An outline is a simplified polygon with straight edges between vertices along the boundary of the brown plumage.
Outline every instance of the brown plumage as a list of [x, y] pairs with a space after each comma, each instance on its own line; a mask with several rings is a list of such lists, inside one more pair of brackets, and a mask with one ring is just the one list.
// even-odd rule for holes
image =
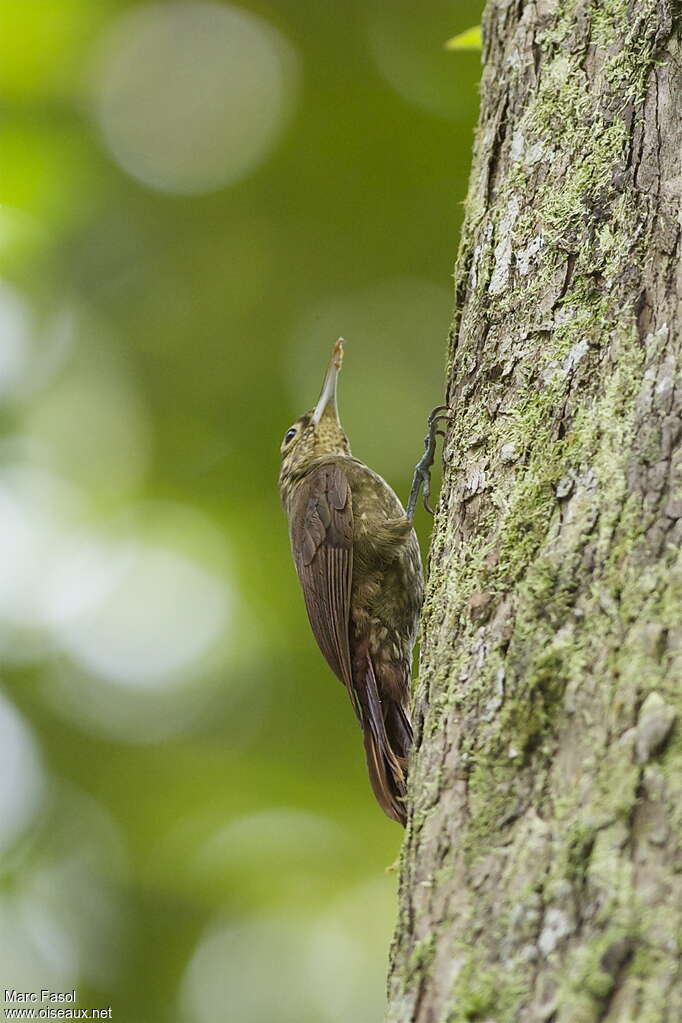
[[404, 825], [407, 763], [412, 734], [409, 712], [411, 659], [423, 594], [422, 570], [417, 538], [400, 501], [383, 479], [351, 455], [348, 440], [340, 425], [336, 405], [336, 382], [342, 359], [342, 342], [340, 338], [333, 350], [322, 393], [315, 409], [300, 418], [286, 433], [282, 446], [282, 465], [279, 480], [280, 493], [288, 518], [292, 551], [313, 633], [330, 667], [345, 686], [363, 732], [368, 771], [375, 796], [386, 814]]

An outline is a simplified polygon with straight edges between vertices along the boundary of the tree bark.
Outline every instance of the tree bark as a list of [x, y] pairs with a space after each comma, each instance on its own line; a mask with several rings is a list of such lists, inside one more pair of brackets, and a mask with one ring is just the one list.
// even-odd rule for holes
[[447, 395], [454, 412], [445, 447], [445, 477], [433, 534], [416, 705], [416, 739], [410, 782], [410, 819], [402, 861], [400, 911], [389, 976], [389, 1023], [510, 1023], [661, 1023], [682, 1021], [682, 728], [682, 381], [681, 377], [682, 57], [678, 0], [490, 0], [485, 16], [481, 110], [456, 277], [456, 315], [451, 337]]

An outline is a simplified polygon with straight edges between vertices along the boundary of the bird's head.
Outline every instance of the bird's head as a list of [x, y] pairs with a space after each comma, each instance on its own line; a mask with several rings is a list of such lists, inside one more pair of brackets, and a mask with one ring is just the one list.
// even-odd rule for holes
[[286, 482], [304, 474], [313, 460], [321, 456], [332, 454], [349, 455], [350, 451], [348, 440], [339, 420], [336, 397], [338, 375], [342, 366], [344, 338], [339, 338], [333, 348], [319, 400], [314, 408], [296, 420], [285, 433], [280, 449], [282, 460], [279, 481], [281, 490], [285, 490]]

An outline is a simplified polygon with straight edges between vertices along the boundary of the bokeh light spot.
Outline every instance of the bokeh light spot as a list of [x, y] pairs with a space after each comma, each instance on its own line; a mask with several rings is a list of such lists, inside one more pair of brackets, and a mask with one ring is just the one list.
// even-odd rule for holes
[[[23, 399], [44, 387], [61, 367], [73, 345], [74, 333], [74, 314], [67, 306], [59, 310], [46, 322], [39, 324], [33, 310], [22, 295], [4, 281], [0, 281], [0, 401]], [[0, 215], [0, 253], [2, 249], [2, 229], [4, 221]]]
[[60, 479], [40, 469], [22, 463], [4, 466], [0, 474], [0, 558], [3, 568], [0, 578], [0, 650], [5, 663], [28, 660], [45, 654], [50, 642], [44, 633], [44, 610], [46, 582], [52, 572], [60, 551], [64, 533], [80, 513], [79, 495]]
[[74, 366], [27, 405], [23, 418], [25, 433], [48, 452], [52, 466], [70, 480], [97, 494], [120, 494], [134, 487], [145, 474], [151, 442], [149, 426], [145, 408], [136, 390], [134, 379], [111, 360], [107, 363], [102, 358], [102, 365]]
[[[327, 1023], [330, 1017], [318, 1012], [309, 995], [309, 978], [306, 974], [306, 929], [301, 923], [271, 918], [239, 924], [216, 925], [204, 936], [189, 966], [183, 986], [182, 997], [184, 1015], [194, 1023], [213, 1023], [217, 1019], [230, 1018], [245, 1023], [262, 1023], [266, 1020], [275, 1020], [279, 1023]], [[268, 983], [263, 983], [263, 964], [267, 964]]]
[[28, 729], [13, 706], [0, 693], [0, 854], [4, 852], [28, 824], [39, 806], [43, 795], [44, 782], [38, 749]]
[[419, 10], [411, 0], [394, 0], [389, 4], [379, 0], [370, 0], [362, 7], [368, 44], [380, 72], [393, 89], [406, 100], [433, 114], [450, 119], [457, 119], [463, 107], [461, 93], [462, 74], [455, 67], [452, 53], [445, 50], [444, 43], [457, 29], [457, 7], [449, 0], [432, 0], [425, 11]]
[[[279, 915], [245, 921], [216, 921], [204, 934], [187, 969], [181, 992], [182, 1009], [192, 1023], [208, 1023], [227, 1016], [243, 1023], [263, 1023], [266, 1019], [283, 1023], [344, 1023], [349, 1020], [365, 1023], [380, 1019], [384, 998], [383, 979], [386, 951], [395, 917], [395, 882], [384, 878], [343, 891], [327, 911], [317, 916], [311, 914]], [[263, 964], [267, 964], [268, 984], [263, 983]]]
[[20, 296], [5, 284], [0, 282], [0, 399], [4, 399], [13, 392], [24, 372], [28, 356], [30, 325], [30, 309]]
[[69, 572], [62, 572], [59, 605], [73, 609], [86, 591], [95, 598], [90, 608], [72, 621], [67, 619], [58, 630], [60, 644], [65, 651], [85, 669], [103, 678], [123, 685], [158, 686], [179, 678], [218, 638], [225, 624], [228, 611], [228, 592], [224, 583], [187, 558], [172, 551], [132, 542], [113, 549], [91, 545], [87, 556]]
[[118, 968], [126, 919], [120, 884], [126, 879], [127, 857], [121, 833], [111, 816], [98, 804], [77, 789], [52, 776], [42, 815], [38, 856], [34, 845], [29, 871], [11, 869], [22, 863], [19, 854], [5, 875], [8, 882], [0, 891], [0, 962], [5, 977], [19, 990], [30, 991], [48, 987], [54, 990], [68, 991], [80, 982], [109, 986]]
[[291, 871], [296, 866], [318, 859], [333, 860], [343, 846], [345, 836], [341, 828], [330, 820], [315, 814], [291, 808], [275, 808], [237, 818], [213, 835], [200, 852], [196, 866], [198, 872], [214, 876], [229, 869], [252, 869], [256, 863], [265, 868]]
[[258, 16], [228, 4], [176, 2], [143, 6], [123, 15], [113, 24], [102, 45], [95, 71], [95, 109], [101, 132], [112, 155], [127, 173], [150, 187], [163, 191], [187, 194], [203, 193], [239, 181], [257, 167], [272, 149], [287, 124], [296, 91], [298, 65], [292, 47], [274, 27]]

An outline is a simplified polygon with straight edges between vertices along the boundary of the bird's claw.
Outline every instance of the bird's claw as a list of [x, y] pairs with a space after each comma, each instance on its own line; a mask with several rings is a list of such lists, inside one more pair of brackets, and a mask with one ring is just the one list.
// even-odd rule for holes
[[445, 437], [445, 431], [439, 429], [438, 424], [444, 420], [449, 420], [452, 414], [448, 405], [439, 405], [434, 408], [428, 418], [428, 431], [424, 441], [425, 452], [415, 468], [411, 491], [409, 496], [406, 515], [410, 522], [413, 517], [420, 491], [423, 489], [423, 501], [425, 509], [433, 516], [434, 512], [429, 503], [430, 491], [430, 471], [434, 460], [437, 436]]

